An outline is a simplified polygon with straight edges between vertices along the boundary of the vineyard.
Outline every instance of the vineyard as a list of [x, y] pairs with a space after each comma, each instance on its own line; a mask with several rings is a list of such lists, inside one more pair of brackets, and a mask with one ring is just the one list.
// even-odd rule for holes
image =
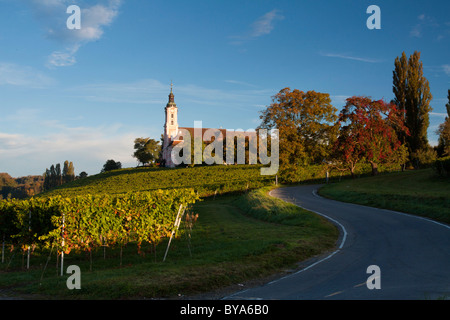
[[59, 253], [68, 254], [72, 251], [79, 252], [91, 252], [101, 247], [121, 248], [131, 242], [137, 243], [138, 253], [142, 244], [147, 243], [155, 246], [163, 239], [170, 236], [177, 216], [177, 211], [184, 210], [200, 198], [192, 189], [177, 189], [175, 190], [158, 190], [149, 192], [129, 193], [118, 195], [87, 195], [70, 198], [64, 198], [60, 196], [34, 198], [27, 200], [4, 200], [0, 202], [0, 231], [3, 237], [2, 258], [4, 254], [6, 242], [12, 250], [17, 247], [28, 253], [37, 249], [53, 249]]
[[[282, 178], [271, 176], [260, 176], [260, 166], [239, 165], [235, 166], [213, 166], [171, 169], [159, 168], [129, 168], [99, 174], [71, 182], [26, 200], [10, 199], [0, 201], [0, 239], [2, 243], [2, 261], [0, 273], [7, 275], [1, 283], [32, 284], [38, 282], [44, 285], [37, 287], [38, 292], [51, 292], [55, 286], [63, 293], [65, 285], [55, 280], [51, 261], [56, 261], [57, 277], [62, 280], [63, 267], [72, 264], [80, 265], [83, 271], [84, 288], [94, 286], [96, 272], [113, 273], [120, 278], [121, 272], [131, 273], [144, 267], [157, 270], [157, 274], [152, 274], [152, 295], [159, 295], [158, 291], [167, 286], [168, 292], [189, 280], [174, 279], [169, 283], [164, 276], [167, 272], [177, 277], [180, 260], [185, 264], [183, 268], [207, 269], [216, 267], [218, 262], [232, 263], [234, 254], [240, 259], [263, 254], [266, 259], [278, 259], [272, 250], [278, 250], [295, 255], [300, 254], [278, 245], [280, 239], [298, 239], [300, 229], [291, 229], [297, 236], [289, 236], [284, 226], [260, 225], [254, 219], [243, 224], [244, 217], [236, 212], [247, 212], [250, 190], [273, 185]], [[322, 170], [309, 170], [308, 177], [316, 176], [324, 181]], [[208, 277], [201, 281], [212, 282], [206, 286], [214, 287], [218, 282]], [[128, 284], [121, 279], [121, 291], [126, 292]], [[286, 210], [280, 204], [271, 203], [271, 207]], [[273, 240], [266, 240], [269, 230], [274, 233]], [[173, 236], [169, 259], [164, 262]], [[107, 293], [102, 285], [98, 290], [102, 296]], [[243, 263], [242, 268], [252, 268], [253, 264]], [[142, 271], [142, 277], [148, 277], [148, 271]], [[261, 235], [260, 227], [269, 228]], [[258, 197], [265, 198], [264, 193], [258, 193]], [[219, 273], [228, 272], [229, 266]], [[110, 282], [113, 278], [107, 277], [105, 281]], [[230, 194], [224, 198], [218, 195]], [[189, 271], [192, 275], [198, 272]], [[263, 240], [255, 240], [261, 236]]]

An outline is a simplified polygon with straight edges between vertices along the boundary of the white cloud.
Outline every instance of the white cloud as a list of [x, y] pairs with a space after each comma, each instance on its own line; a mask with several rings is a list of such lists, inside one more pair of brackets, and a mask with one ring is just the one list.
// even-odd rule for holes
[[338, 108], [346, 104], [347, 101], [346, 100], [351, 96], [349, 95], [331, 95], [330, 97], [335, 107], [339, 107]]
[[66, 23], [69, 16], [66, 12], [67, 7], [73, 3], [73, 1], [65, 0], [26, 0], [31, 7], [37, 20], [41, 23], [45, 33], [45, 37], [57, 41], [65, 46], [65, 50], [57, 50], [49, 55], [47, 63], [47, 67], [57, 67], [70, 66], [76, 63], [75, 55], [79, 48], [87, 43], [101, 39], [104, 33], [104, 28], [112, 24], [115, 18], [117, 17], [122, 0], [96, 0], [97, 4], [92, 4], [92, 1], [83, 1], [78, 4], [81, 10], [81, 29], [68, 30]]
[[75, 55], [79, 48], [79, 44], [75, 46], [64, 51], [54, 51], [48, 58], [47, 63], [47, 67], [51, 68], [54, 67], [61, 67], [75, 65], [76, 61]]
[[102, 165], [109, 159], [121, 161], [124, 166], [133, 166], [137, 163], [133, 157], [133, 140], [140, 135], [135, 132], [130, 132], [123, 133], [120, 125], [89, 127], [70, 127], [59, 124], [60, 128], [55, 132], [37, 136], [29, 134], [13, 134], [0, 132], [0, 162], [2, 166], [1, 170], [6, 171], [14, 176], [41, 174], [52, 164], [62, 163], [66, 160], [73, 161], [77, 172], [86, 171], [90, 174], [94, 174], [100, 172]]
[[242, 35], [234, 36], [229, 37], [234, 40], [230, 43], [235, 45], [239, 45], [247, 41], [258, 38], [265, 35], [270, 34], [273, 30], [275, 26], [275, 20], [283, 20], [284, 16], [277, 9], [273, 9], [273, 10], [265, 14], [252, 23], [251, 27], [247, 32]]
[[251, 37], [259, 37], [263, 35], [269, 34], [274, 28], [274, 24], [275, 20], [281, 20], [285, 18], [279, 13], [278, 9], [274, 9], [261, 17], [252, 24], [252, 28], [250, 34]]
[[4, 63], [0, 62], [0, 85], [24, 86], [36, 88], [40, 88], [54, 84], [56, 82], [51, 78], [37, 70], [31, 67], [27, 66], [23, 66], [11, 63]]

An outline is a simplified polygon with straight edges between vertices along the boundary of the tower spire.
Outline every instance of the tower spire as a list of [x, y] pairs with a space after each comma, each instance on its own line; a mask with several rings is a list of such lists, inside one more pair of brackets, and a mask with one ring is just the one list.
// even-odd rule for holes
[[174, 103], [174, 99], [173, 88], [173, 83], [171, 80], [171, 90], [169, 96], [169, 103]]

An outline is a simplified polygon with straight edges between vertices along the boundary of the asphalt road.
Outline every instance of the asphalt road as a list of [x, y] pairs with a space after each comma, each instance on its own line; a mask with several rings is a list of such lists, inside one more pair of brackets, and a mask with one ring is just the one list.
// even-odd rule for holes
[[[415, 216], [392, 211], [339, 202], [319, 197], [315, 191], [320, 187], [311, 185], [276, 189], [270, 194], [325, 216], [338, 226], [341, 232], [335, 251], [326, 254], [306, 262], [299, 271], [261, 286], [237, 292], [223, 299], [270, 299], [293, 300], [301, 299], [314, 300], [332, 299], [345, 300], [374, 300], [378, 299], [391, 300], [418, 300], [450, 299], [450, 226]], [[372, 271], [368, 272], [367, 268], [373, 265], [379, 266], [379, 273]], [[378, 285], [380, 289], [375, 288], [369, 289], [370, 285]]]

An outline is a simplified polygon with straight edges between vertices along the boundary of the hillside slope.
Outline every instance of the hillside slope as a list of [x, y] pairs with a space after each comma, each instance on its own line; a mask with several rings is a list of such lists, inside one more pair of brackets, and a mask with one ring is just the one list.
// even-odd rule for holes
[[207, 196], [217, 194], [240, 191], [260, 187], [274, 183], [276, 177], [270, 176], [261, 176], [260, 171], [261, 165], [235, 165], [229, 166], [217, 165], [215, 166], [203, 166], [171, 169], [165, 168], [131, 168], [116, 170], [91, 176], [68, 183], [47, 192], [41, 194], [40, 196], [48, 196], [61, 195], [67, 197], [84, 194], [117, 194], [129, 192], [135, 192], [159, 189], [182, 188], [193, 188], [198, 192], [200, 196]]

